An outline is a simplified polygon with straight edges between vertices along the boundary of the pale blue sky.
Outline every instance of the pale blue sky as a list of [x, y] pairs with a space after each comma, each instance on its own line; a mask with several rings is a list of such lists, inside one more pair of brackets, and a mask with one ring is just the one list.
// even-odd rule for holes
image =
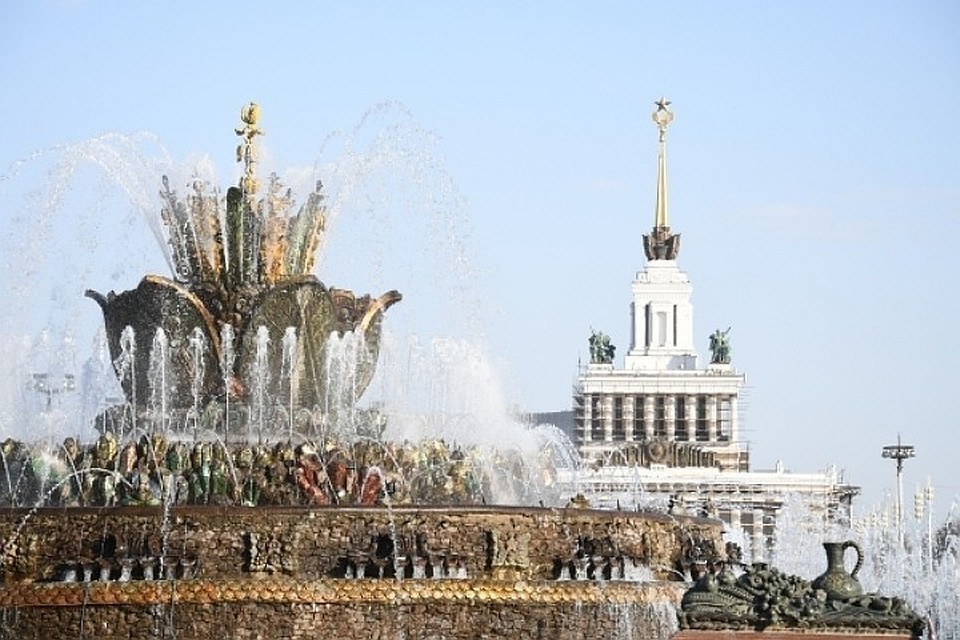
[[[263, 106], [266, 166], [286, 175], [337, 154], [330, 132], [351, 131], [376, 104], [391, 103], [373, 119], [400, 123], [414, 150], [412, 177], [431, 183], [450, 178], [435, 200], [444, 214], [402, 230], [396, 222], [375, 244], [399, 245], [364, 276], [363, 225], [345, 216], [333, 230], [320, 278], [363, 291], [399, 287], [407, 296], [390, 321], [415, 328], [438, 296], [454, 296], [483, 322], [471, 325], [497, 365], [508, 403], [530, 410], [567, 409], [579, 357], [585, 359], [590, 326], [610, 332], [621, 356], [628, 347], [630, 281], [644, 263], [640, 237], [652, 224], [657, 139], [649, 113], [661, 93], [672, 100], [677, 117], [669, 135], [670, 216], [684, 239], [679, 261], [694, 283], [695, 326], [703, 356], [710, 331], [732, 325], [733, 363], [746, 374], [749, 388], [744, 419], [756, 468], [771, 468], [779, 458], [793, 471], [816, 471], [834, 463], [864, 490], [867, 509], [892, 485], [893, 465], [880, 457], [880, 448], [902, 436], [917, 447], [917, 459], [907, 463], [906, 490], [932, 475], [942, 513], [960, 489], [957, 389], [960, 243], [960, 6], [952, 2], [703, 2], [699, 3], [429, 2], [6, 2], [0, 7], [0, 176], [0, 201], [8, 282], [23, 283], [10, 252], [30, 223], [56, 237], [59, 217], [29, 223], [14, 218], [21, 196], [43, 182], [45, 169], [16, 162], [53, 145], [83, 141], [106, 132], [149, 132], [180, 163], [207, 153], [225, 185], [234, 178], [232, 131], [240, 106], [253, 99]], [[158, 253], [134, 248], [144, 225], [134, 217], [96, 212], [106, 198], [93, 186], [76, 231], [50, 260], [59, 268], [95, 281], [56, 287], [56, 302], [73, 316], [97, 313], [77, 288], [132, 288], [145, 268], [163, 269]], [[448, 232], [457, 246], [418, 266], [417, 228], [441, 238]], [[122, 259], [126, 249], [139, 257], [128, 269], [97, 271], [95, 253]], [[431, 293], [432, 280], [470, 294]], [[71, 250], [70, 238], [101, 238]], [[357, 209], [371, 211], [377, 226], [376, 197]]]

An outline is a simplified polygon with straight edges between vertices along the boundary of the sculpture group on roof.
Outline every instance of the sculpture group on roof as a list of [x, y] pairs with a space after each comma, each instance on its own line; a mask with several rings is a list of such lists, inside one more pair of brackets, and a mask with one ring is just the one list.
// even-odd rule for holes
[[614, 358], [616, 347], [612, 344], [609, 336], [602, 332], [593, 330], [589, 339], [590, 357], [591, 364], [611, 364]]
[[729, 326], [726, 330], [717, 329], [710, 335], [709, 342], [709, 346], [711, 353], [711, 364], [730, 364], [730, 344], [728, 336], [731, 329]]

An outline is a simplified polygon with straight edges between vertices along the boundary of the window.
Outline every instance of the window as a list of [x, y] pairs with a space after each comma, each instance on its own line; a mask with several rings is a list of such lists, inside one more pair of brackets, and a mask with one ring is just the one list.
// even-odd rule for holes
[[673, 346], [676, 347], [677, 345], [677, 309], [678, 309], [677, 305], [673, 305], [673, 330], [672, 334], [673, 340]]
[[675, 439], [678, 441], [684, 441], [688, 440], [688, 436], [686, 402], [686, 398], [678, 395], [675, 399]]
[[590, 426], [591, 424], [589, 440], [594, 441], [603, 441], [602, 412], [600, 398], [598, 395], [590, 395]]
[[654, 411], [654, 436], [658, 438], [665, 438], [667, 434], [666, 431], [665, 408], [665, 397], [661, 395], [655, 396]]
[[614, 441], [622, 442], [626, 440], [626, 435], [623, 416], [623, 397], [618, 395], [613, 397], [613, 428], [612, 437]]
[[724, 397], [718, 401], [718, 440], [722, 442], [729, 442], [732, 431], [732, 412], [731, 408], [732, 402], [730, 397]]
[[633, 426], [634, 438], [637, 440], [645, 439], [644, 418], [644, 396], [640, 395], [634, 396], [634, 407]]
[[651, 328], [651, 315], [652, 311], [651, 310], [649, 302], [644, 308], [645, 337], [645, 346], [650, 347], [652, 343]]
[[707, 417], [707, 400], [706, 396], [700, 396], [697, 398], [696, 429], [696, 440], [702, 442], [708, 441], [709, 435]]

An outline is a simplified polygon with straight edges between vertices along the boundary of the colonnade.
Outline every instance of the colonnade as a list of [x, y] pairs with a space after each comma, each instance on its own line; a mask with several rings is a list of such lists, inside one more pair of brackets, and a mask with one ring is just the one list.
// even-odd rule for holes
[[648, 441], [656, 439], [679, 442], [724, 443], [737, 442], [738, 399], [736, 395], [722, 394], [652, 394], [638, 395], [618, 393], [590, 393], [580, 397], [578, 420], [582, 444]]

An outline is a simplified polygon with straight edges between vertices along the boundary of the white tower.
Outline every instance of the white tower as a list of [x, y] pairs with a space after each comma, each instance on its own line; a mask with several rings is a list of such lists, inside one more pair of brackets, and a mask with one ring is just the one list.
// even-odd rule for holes
[[642, 237], [647, 263], [632, 282], [632, 321], [630, 346], [621, 369], [616, 367], [609, 354], [591, 353], [591, 362], [579, 379], [575, 402], [575, 436], [582, 458], [607, 464], [627, 464], [734, 469], [748, 469], [748, 456], [739, 439], [739, 393], [745, 378], [731, 367], [728, 357], [715, 358], [706, 369], [699, 369], [693, 330], [692, 284], [686, 274], [676, 266], [681, 236], [671, 231], [668, 217], [666, 167], [666, 131], [674, 116], [668, 100], [658, 100], [652, 118], [659, 131], [657, 185], [653, 231]]
[[671, 233], [668, 216], [666, 173], [666, 129], [674, 117], [669, 108], [670, 102], [661, 98], [652, 117], [659, 130], [658, 169], [654, 227], [650, 235], [644, 235], [644, 248], [648, 262], [646, 268], [638, 272], [632, 286], [632, 325], [630, 349], [625, 358], [625, 369], [655, 371], [696, 369], [697, 361], [693, 333], [693, 308], [691, 302], [692, 286], [687, 275], [677, 267], [676, 259], [679, 249], [680, 235]]

